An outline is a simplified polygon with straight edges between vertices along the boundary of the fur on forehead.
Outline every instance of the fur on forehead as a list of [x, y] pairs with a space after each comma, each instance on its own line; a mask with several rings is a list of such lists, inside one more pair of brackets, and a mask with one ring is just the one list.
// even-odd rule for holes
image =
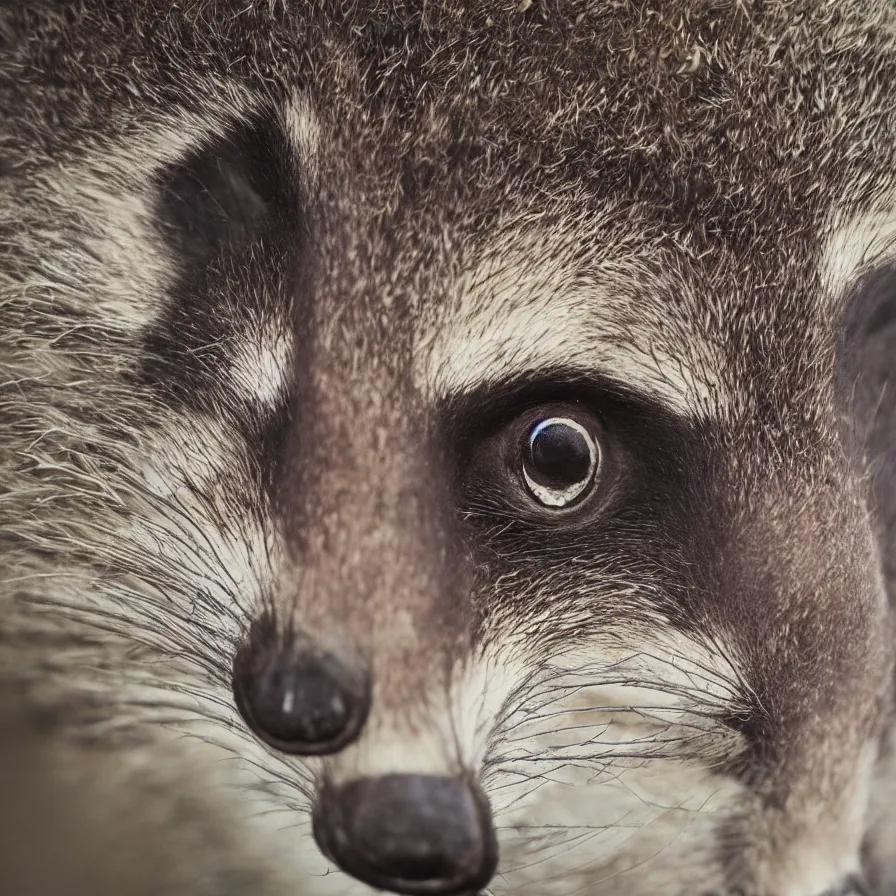
[[[590, 187], [644, 202], [698, 254], [707, 239], [746, 234], [774, 248], [783, 232], [792, 244], [830, 197], [854, 196], [856, 184], [867, 185], [868, 158], [894, 159], [888, 87], [895, 75], [896, 13], [887, 2], [842, 2], [831, 8], [810, 1], [782, 4], [671, 0], [660, 4], [570, 2], [555, 10], [533, 2], [381, 3], [292, 5], [275, 0], [248, 6], [235, 0], [200, 0], [180, 9], [158, 0], [85, 0], [3, 11], [11, 34], [19, 16], [42, 19], [45, 38], [11, 47], [10, 60], [72, 102], [53, 106], [64, 118], [46, 122], [45, 141], [69, 142], [71, 130], [96, 126], [106, 134], [127, 128], [138, 78], [142, 104], [201, 106], [208, 93], [242, 81], [268, 92], [284, 86], [307, 88], [321, 109], [346, 126], [378, 159], [427, 158], [435, 165], [449, 152], [466, 152], [465, 180], [500, 165], [539, 177], [531, 192], [554, 191], [566, 182], [591, 195]], [[31, 117], [22, 141], [34, 138], [34, 109], [15, 109], [16, 85], [6, 85], [7, 106], [15, 118]], [[206, 72], [197, 76], [192, 62], [197, 42], [205, 47]], [[34, 46], [55, 44], [56, 54], [32, 55]]]
[[[247, 6], [234, 0], [203, 0], [178, 9], [156, 0], [83, 0], [69, 4], [10, 6], [1, 15], [9, 34], [21, 33], [19, 16], [46, 32], [40, 41], [14, 43], [6, 56], [22, 77], [6, 83], [0, 105], [11, 122], [13, 163], [69, 156], [101, 134], [113, 142], [141, 116], [156, 117], [174, 108], [200, 115], [209, 100], [251, 89], [283, 105], [285, 96], [306, 95], [323, 128], [321, 169], [352, 166], [385, 215], [398, 209], [430, 236], [493, 237], [502, 220], [537, 222], [571, 232], [583, 221], [627, 220], [642, 240], [667, 249], [663, 264], [703, 278], [688, 300], [694, 315], [739, 345], [762, 306], [764, 327], [783, 354], [798, 337], [802, 356], [817, 356], [805, 339], [824, 333], [840, 297], [819, 304], [820, 279], [813, 271], [832, 220], [861, 213], [895, 188], [867, 171], [896, 171], [893, 112], [888, 85], [896, 79], [896, 15], [891, 4], [846, 2], [827, 8], [812, 2], [777, 4], [670, 1], [654, 5], [571, 2], [556, 10], [531, 2], [367, 3], [290, 6], [277, 0]], [[60, 96], [44, 121], [25, 93], [37, 80]], [[810, 312], [823, 318], [795, 335], [785, 322], [805, 318]], [[204, 71], [198, 75], [192, 57], [197, 43], [207, 48]], [[615, 226], [599, 234], [617, 240], [625, 229]], [[759, 301], [764, 292], [774, 292], [775, 302]]]

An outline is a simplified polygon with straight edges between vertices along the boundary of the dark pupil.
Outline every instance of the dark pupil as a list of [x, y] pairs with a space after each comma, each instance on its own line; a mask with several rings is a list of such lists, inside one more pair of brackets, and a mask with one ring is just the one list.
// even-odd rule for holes
[[532, 466], [530, 473], [543, 485], [556, 488], [564, 488], [581, 482], [586, 479], [590, 471], [591, 459], [588, 443], [582, 433], [570, 426], [559, 422], [550, 424], [541, 428], [530, 442], [530, 451]]

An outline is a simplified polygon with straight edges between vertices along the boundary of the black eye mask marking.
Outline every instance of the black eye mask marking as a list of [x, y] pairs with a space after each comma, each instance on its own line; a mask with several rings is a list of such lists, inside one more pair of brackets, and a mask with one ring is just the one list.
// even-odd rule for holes
[[[729, 510], [722, 499], [725, 489], [719, 475], [720, 434], [710, 424], [697, 423], [612, 380], [561, 369], [542, 371], [446, 401], [441, 418], [444, 444], [451, 446], [456, 502], [473, 553], [490, 581], [510, 580], [518, 584], [503, 597], [490, 588], [481, 612], [492, 613], [495, 600], [514, 602], [513, 612], [561, 614], [568, 608], [577, 620], [589, 601], [595, 600], [595, 618], [605, 618], [608, 611], [600, 581], [644, 582], [642, 606], [665, 615], [673, 625], [689, 631], [699, 617], [693, 601], [717, 590], [717, 565], [723, 561], [723, 547], [717, 541]], [[595, 471], [588, 474], [579, 432], [563, 434], [563, 477], [583, 476], [588, 484], [581, 497], [565, 506], [546, 506], [534, 497], [510, 461], [524, 457], [525, 441], [541, 421], [557, 419], [574, 421], [595, 439]], [[530, 575], [542, 585], [528, 589], [520, 586]], [[515, 605], [517, 592], [527, 594], [522, 607]], [[632, 612], [630, 603], [616, 602], [623, 612]], [[543, 587], [547, 574], [555, 578], [551, 588]]]
[[[581, 528], [624, 487], [632, 499], [641, 495], [645, 504], [655, 509], [674, 483], [688, 477], [689, 458], [697, 457], [694, 426], [662, 406], [609, 379], [567, 370], [552, 370], [530, 375], [445, 402], [442, 415], [444, 442], [452, 445], [461, 505], [466, 501], [493, 508], [499, 517], [516, 516], [522, 525]], [[640, 501], [625, 501], [630, 508]], [[651, 493], [648, 483], [658, 483]]]
[[293, 279], [305, 241], [306, 228], [297, 176], [298, 162], [277, 118], [271, 113], [264, 113], [197, 149], [181, 162], [160, 172], [157, 211], [158, 227], [175, 260], [178, 273], [166, 309], [145, 337], [138, 380], [153, 389], [167, 404], [195, 412], [223, 415], [251, 442], [264, 470], [275, 466], [281, 449], [289, 396], [279, 396], [275, 407], [252, 401], [235, 387], [230, 371], [248, 340], [266, 349], [265, 340], [290, 334], [279, 332], [291, 322], [290, 306], [295, 293]]

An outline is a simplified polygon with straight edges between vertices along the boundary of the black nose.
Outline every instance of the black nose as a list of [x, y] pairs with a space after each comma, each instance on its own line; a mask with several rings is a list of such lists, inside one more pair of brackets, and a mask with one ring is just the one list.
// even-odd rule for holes
[[255, 626], [234, 659], [233, 686], [236, 705], [249, 727], [270, 746], [290, 754], [313, 755], [337, 752], [357, 736], [366, 718], [370, 703], [368, 679], [364, 674], [351, 668], [331, 653], [319, 650], [295, 637], [278, 637], [269, 624], [261, 623]]
[[394, 774], [376, 778], [362, 779], [337, 787], [325, 787], [319, 796], [313, 819], [314, 835], [321, 849], [343, 870], [370, 886], [413, 896], [472, 893], [487, 885], [497, 866], [497, 847], [488, 804], [478, 787], [466, 779], [407, 774]]

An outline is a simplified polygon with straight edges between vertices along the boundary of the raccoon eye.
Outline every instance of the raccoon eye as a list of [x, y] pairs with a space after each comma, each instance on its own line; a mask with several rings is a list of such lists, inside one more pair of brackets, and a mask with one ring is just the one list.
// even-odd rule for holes
[[594, 481], [600, 461], [600, 450], [595, 439], [585, 427], [573, 419], [562, 417], [551, 417], [537, 422], [529, 429], [522, 447], [522, 476], [528, 490], [534, 498], [547, 507], [560, 508], [568, 506], [583, 494]]

